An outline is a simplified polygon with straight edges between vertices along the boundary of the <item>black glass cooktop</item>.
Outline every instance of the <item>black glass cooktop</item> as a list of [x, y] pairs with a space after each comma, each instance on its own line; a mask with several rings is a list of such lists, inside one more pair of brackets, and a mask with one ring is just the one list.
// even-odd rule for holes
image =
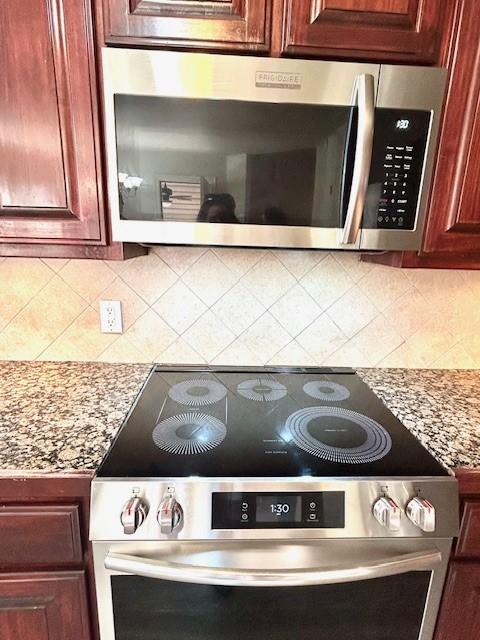
[[133, 409], [98, 472], [99, 477], [206, 477], [391, 476], [429, 476], [448, 475], [445, 470], [387, 408], [354, 371], [325, 369], [221, 369], [157, 367], [141, 392]]

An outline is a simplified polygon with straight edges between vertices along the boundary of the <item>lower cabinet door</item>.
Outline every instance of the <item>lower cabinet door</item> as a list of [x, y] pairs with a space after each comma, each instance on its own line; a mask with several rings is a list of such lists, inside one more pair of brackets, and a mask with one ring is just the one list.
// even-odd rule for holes
[[472, 640], [480, 638], [480, 562], [454, 562], [450, 565], [436, 629], [435, 640]]
[[73, 572], [14, 574], [0, 574], [0, 639], [5, 640], [90, 640], [89, 622], [87, 605], [85, 575], [80, 571]]

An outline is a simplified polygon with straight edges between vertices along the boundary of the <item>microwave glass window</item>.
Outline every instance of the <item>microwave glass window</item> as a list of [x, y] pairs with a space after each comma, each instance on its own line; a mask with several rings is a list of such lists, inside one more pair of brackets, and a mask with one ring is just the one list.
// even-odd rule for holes
[[152, 220], [178, 222], [234, 223], [257, 225], [283, 225], [325, 227], [341, 226], [344, 166], [351, 153], [352, 144], [346, 142], [351, 136], [353, 108], [297, 104], [280, 104], [115, 95], [115, 106], [119, 195], [121, 218], [131, 220]]

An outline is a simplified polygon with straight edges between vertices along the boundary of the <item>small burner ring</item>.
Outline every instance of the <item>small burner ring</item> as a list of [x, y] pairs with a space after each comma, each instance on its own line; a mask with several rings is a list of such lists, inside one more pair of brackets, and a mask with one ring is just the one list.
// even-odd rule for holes
[[[390, 451], [392, 444], [390, 435], [381, 425], [371, 418], [357, 412], [337, 407], [310, 407], [296, 411], [287, 418], [285, 425], [297, 446], [310, 454], [329, 461], [348, 464], [359, 464], [371, 462], [381, 459]], [[366, 439], [364, 443], [359, 446], [346, 448], [334, 447], [326, 444], [317, 439], [309, 432], [308, 427], [312, 420], [323, 417], [342, 418], [359, 426], [365, 431]]]
[[217, 403], [225, 397], [227, 393], [227, 389], [219, 382], [215, 380], [205, 379], [193, 379], [180, 382], [172, 386], [168, 392], [169, 397], [177, 403], [189, 406], [203, 406]]
[[156, 446], [169, 453], [184, 455], [194, 455], [204, 453], [216, 447], [224, 440], [227, 431], [225, 425], [215, 417], [197, 412], [190, 412], [169, 417], [157, 424], [152, 433], [152, 438]]
[[245, 380], [237, 385], [237, 390], [240, 395], [248, 399], [261, 402], [265, 401], [267, 402], [279, 400], [287, 395], [287, 388], [276, 380], [264, 378]]
[[[306, 394], [315, 399], [325, 401], [334, 401], [339, 402], [348, 399], [350, 396], [350, 392], [345, 386], [335, 382], [329, 381], [316, 380], [307, 383], [303, 386], [303, 390]], [[323, 391], [324, 389], [329, 391]]]

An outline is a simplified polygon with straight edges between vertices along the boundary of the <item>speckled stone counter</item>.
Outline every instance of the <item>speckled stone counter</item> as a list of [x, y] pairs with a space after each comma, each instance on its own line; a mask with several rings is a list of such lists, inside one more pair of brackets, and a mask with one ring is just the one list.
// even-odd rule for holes
[[450, 469], [461, 467], [480, 468], [480, 371], [467, 370], [363, 369], [357, 370], [364, 380], [391, 410], [443, 465]]
[[[50, 472], [96, 470], [112, 441], [150, 370], [150, 365], [124, 364], [28, 362], [0, 362], [0, 472]], [[401, 369], [362, 369], [358, 372], [391, 410], [423, 443], [439, 461], [449, 468], [462, 467], [480, 468], [480, 371], [405, 370]]]
[[85, 363], [19, 362], [0, 362], [0, 471], [43, 471], [47, 472], [96, 470], [150, 370], [150, 365]]

